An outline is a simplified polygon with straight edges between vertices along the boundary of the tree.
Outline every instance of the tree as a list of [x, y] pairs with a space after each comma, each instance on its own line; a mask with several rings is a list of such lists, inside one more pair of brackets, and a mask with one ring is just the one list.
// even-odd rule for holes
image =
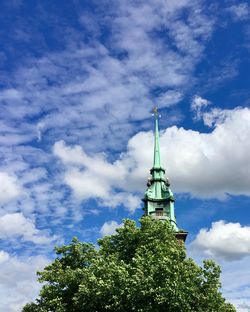
[[28, 304], [23, 308], [23, 312], [37, 312], [52, 311], [60, 312], [71, 311], [107, 311], [126, 312], [130, 311], [157, 312], [236, 312], [235, 308], [224, 299], [219, 291], [220, 285], [220, 268], [211, 260], [205, 260], [202, 267], [197, 266], [192, 259], [187, 258], [184, 245], [176, 240], [173, 229], [168, 222], [156, 221], [148, 217], [144, 217], [140, 220], [141, 228], [136, 227], [135, 221], [125, 220], [123, 227], [116, 230], [116, 234], [102, 238], [98, 242], [100, 248], [96, 249], [94, 245], [79, 242], [75, 237], [69, 246], [56, 247], [57, 258], [41, 272], [38, 273], [40, 282], [44, 283], [39, 296], [35, 303]]

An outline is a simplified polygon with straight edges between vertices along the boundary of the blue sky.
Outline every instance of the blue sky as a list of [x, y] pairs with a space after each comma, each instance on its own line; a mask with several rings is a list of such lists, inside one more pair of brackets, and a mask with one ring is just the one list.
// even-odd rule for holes
[[199, 262], [203, 258], [213, 258], [221, 264], [223, 293], [237, 308], [237, 312], [247, 312], [250, 308], [250, 226], [249, 222], [250, 186], [250, 114], [249, 101], [250, 5], [244, 1], [159, 0], [139, 1], [120, 0], [112, 1], [51, 1], [7, 0], [0, 3], [0, 213], [0, 277], [1, 311], [19, 311], [22, 305], [36, 296], [40, 289], [34, 273], [53, 259], [53, 246], [69, 242], [74, 235], [81, 240], [95, 242], [97, 238], [110, 233], [127, 217], [138, 220], [142, 214], [141, 203], [153, 157], [153, 138], [154, 120], [151, 115], [152, 106], [157, 105], [160, 111], [161, 145], [162, 160], [176, 198], [176, 213], [179, 226], [189, 231], [187, 246], [189, 254]]

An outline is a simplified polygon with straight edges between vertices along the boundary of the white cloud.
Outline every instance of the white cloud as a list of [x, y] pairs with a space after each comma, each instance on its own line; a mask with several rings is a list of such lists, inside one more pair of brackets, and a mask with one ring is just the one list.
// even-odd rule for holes
[[5, 262], [9, 260], [9, 254], [7, 252], [0, 250], [0, 264]]
[[[78, 20], [91, 32], [93, 41], [83, 40], [84, 32], [71, 29], [69, 36], [66, 32], [62, 38], [66, 48], [61, 51], [47, 53], [40, 58], [30, 57], [11, 74], [2, 75], [6, 79], [8, 87], [1, 89], [0, 95], [2, 124], [0, 121], [0, 155], [5, 161], [4, 168], [12, 168], [21, 164], [27, 168], [9, 171], [17, 176], [18, 181], [25, 183], [21, 200], [4, 206], [6, 212], [24, 211], [25, 216], [40, 211], [42, 215], [58, 212], [59, 217], [73, 213], [70, 208], [74, 205], [72, 198], [66, 200], [67, 188], [60, 187], [61, 177], [57, 176], [58, 168], [47, 151], [54, 142], [63, 139], [68, 146], [78, 144], [84, 147], [80, 155], [86, 163], [87, 170], [80, 170], [82, 160], [74, 157], [66, 163], [68, 167], [64, 179], [73, 190], [76, 198], [98, 197], [101, 204], [115, 206], [123, 203], [132, 211], [140, 202], [139, 197], [127, 193], [128, 186], [124, 178], [126, 174], [121, 172], [123, 164], [117, 169], [118, 164], [111, 164], [101, 155], [92, 160], [104, 167], [95, 175], [95, 168], [90, 168], [90, 153], [104, 151], [122, 151], [131, 135], [140, 127], [147, 127], [151, 106], [150, 99], [153, 94], [160, 107], [168, 107], [181, 101], [188, 87], [192, 84], [195, 66], [201, 60], [206, 42], [213, 31], [213, 20], [207, 16], [207, 12], [199, 2], [185, 1], [164, 1], [158, 0], [145, 3], [138, 1], [112, 1], [107, 4], [105, 15], [98, 15], [98, 9], [93, 17], [86, 12]], [[27, 183], [29, 172], [42, 171], [49, 171], [39, 175], [39, 179]], [[109, 44], [103, 43], [99, 36], [107, 26], [111, 31], [107, 38]], [[98, 183], [93, 179], [87, 184], [90, 173], [98, 177]], [[188, 17], [184, 22], [178, 18], [182, 12]], [[159, 29], [166, 34], [166, 38], [158, 35]], [[173, 124], [174, 117], [168, 117], [168, 123]], [[143, 123], [133, 123], [136, 119]], [[58, 218], [53, 218], [54, 222], [59, 222]], [[119, 195], [114, 190], [117, 186]], [[59, 210], [63, 206], [68, 208]]]
[[249, 6], [247, 2], [244, 2], [230, 6], [227, 10], [231, 13], [234, 18], [234, 19], [239, 20], [243, 20], [248, 18], [250, 13]]
[[0, 100], [19, 100], [23, 98], [22, 92], [19, 91], [15, 89], [7, 89], [3, 91], [2, 91], [0, 95]]
[[1, 299], [0, 304], [0, 310], [7, 312], [13, 312], [20, 311], [24, 304], [33, 300], [38, 294], [40, 287], [39, 283], [37, 282], [36, 271], [43, 269], [48, 263], [48, 259], [42, 256], [37, 256], [22, 258], [15, 257], [4, 251], [0, 251], [0, 295]]
[[196, 95], [192, 98], [191, 105], [191, 109], [195, 114], [195, 119], [200, 120], [202, 118], [204, 110], [207, 106], [211, 104], [211, 102], [206, 99], [203, 98], [197, 95]]
[[182, 100], [183, 94], [177, 91], [170, 90], [160, 95], [156, 100], [157, 105], [159, 108], [169, 106], [179, 102]]
[[18, 184], [17, 178], [13, 175], [11, 175], [5, 172], [1, 172], [0, 170], [0, 204], [4, 204], [13, 199], [19, 196], [21, 192], [21, 189], [19, 185]]
[[[203, 56], [203, 51], [207, 40], [213, 31], [213, 20], [208, 16], [199, 1], [164, 1], [158, 0], [145, 3], [138, 1], [112, 1], [107, 4], [105, 17], [98, 15], [98, 9], [95, 16], [85, 14], [78, 19], [93, 32], [97, 35], [88, 43], [82, 39], [83, 33], [72, 29], [69, 36], [66, 32], [62, 39], [66, 41], [65, 50], [55, 53], [49, 53], [38, 59], [29, 57], [24, 66], [20, 66], [12, 77], [6, 77], [13, 87], [4, 89], [0, 92], [0, 99], [2, 106], [1, 114], [5, 120], [14, 122], [20, 136], [15, 133], [11, 140], [30, 142], [36, 138], [45, 144], [50, 143], [59, 138], [76, 143], [80, 141], [85, 142], [88, 150], [101, 150], [105, 140], [105, 148], [121, 149], [133, 131], [133, 125], [128, 123], [132, 120], [143, 120], [148, 118], [151, 105], [149, 99], [156, 87], [159, 91], [156, 99], [163, 108], [177, 103], [181, 100], [188, 85], [192, 85], [194, 69]], [[109, 28], [111, 36], [107, 38], [109, 45], [103, 45], [98, 35], [99, 31], [99, 22], [103, 29]], [[188, 18], [182, 21], [178, 17], [183, 11]], [[26, 122], [33, 127], [32, 131], [23, 127]], [[158, 36], [158, 30], [164, 31], [164, 37]], [[123, 129], [113, 134], [112, 128]], [[5, 144], [10, 140], [4, 135]]]
[[213, 222], [211, 229], [201, 229], [197, 236], [192, 244], [193, 248], [200, 249], [204, 251], [206, 255], [221, 258], [227, 260], [234, 260], [239, 259], [245, 256], [250, 255], [250, 226], [242, 226], [238, 223], [227, 223], [221, 220], [222, 221]]
[[105, 197], [109, 194], [110, 190], [110, 184], [109, 184], [104, 180], [99, 180], [99, 176], [92, 175], [92, 172], [81, 172], [80, 170], [76, 169], [72, 169], [67, 172], [65, 176], [65, 182], [73, 189], [76, 196], [78, 198], [82, 199], [94, 197]]
[[117, 187], [121, 189], [126, 173], [126, 171], [120, 160], [113, 163], [109, 163], [103, 154], [92, 155], [92, 157], [86, 155], [80, 146], [70, 147], [66, 146], [65, 142], [60, 141], [55, 143], [54, 148], [54, 152], [56, 156], [60, 157], [62, 161], [66, 164], [67, 169], [64, 178], [65, 183], [71, 187], [76, 197], [81, 200], [92, 198], [96, 198], [99, 199], [101, 204], [106, 206], [113, 207], [117, 206], [121, 204], [133, 211], [140, 204], [140, 200], [137, 196], [124, 192], [117, 193], [113, 190]]
[[208, 127], [212, 127], [216, 125], [224, 123], [227, 118], [229, 118], [227, 119], [233, 118], [234, 113], [237, 108], [235, 110], [223, 109], [218, 108], [214, 108], [209, 111], [205, 112], [203, 112], [201, 117], [202, 117], [204, 124], [208, 126]]
[[48, 219], [52, 213], [54, 217], [50, 219], [50, 226], [53, 226], [53, 222], [63, 222], [63, 218], [70, 213], [73, 203], [69, 203], [69, 198], [64, 196], [64, 192], [66, 188], [59, 184], [62, 181], [51, 178], [53, 175], [53, 171], [57, 171], [55, 162], [51, 167], [51, 162], [52, 155], [37, 147], [17, 145], [19, 146], [5, 147], [7, 146], [1, 148], [0, 155], [4, 160], [0, 166], [0, 173], [6, 171], [14, 183], [11, 184], [18, 194], [17, 196], [13, 196], [7, 200], [6, 196], [10, 193], [2, 190], [7, 180], [6, 175], [2, 176], [3, 180], [0, 185], [0, 202], [2, 209], [1, 215], [8, 213], [22, 212], [27, 217], [33, 218], [39, 211], [39, 221], [42, 227], [47, 226]]
[[[167, 171], [174, 192], [187, 193], [200, 198], [225, 198], [227, 194], [240, 195], [250, 195], [250, 168], [249, 164], [250, 144], [249, 138], [250, 134], [250, 110], [246, 108], [238, 108], [227, 112], [219, 111], [223, 118], [211, 117], [210, 120], [214, 120], [215, 128], [209, 133], [205, 133], [174, 127], [167, 128], [161, 135], [162, 165], [167, 164]], [[65, 164], [65, 176], [64, 180], [73, 190], [76, 196], [82, 199], [94, 197], [100, 197], [105, 201], [113, 196], [113, 200], [119, 196], [113, 194], [144, 191], [148, 172], [152, 165], [153, 151], [153, 132], [140, 132], [129, 140], [126, 153], [121, 154], [119, 159], [111, 163], [101, 154], [93, 154], [92, 157], [88, 156], [80, 146], [70, 147], [62, 142], [57, 142], [54, 147], [54, 152]], [[131, 206], [132, 211], [139, 203], [139, 198]]]
[[[239, 108], [230, 111], [230, 114], [226, 114], [224, 121], [215, 124], [215, 129], [208, 133], [201, 133], [197, 131], [187, 130], [182, 128], [172, 127], [168, 128], [161, 136], [162, 162], [163, 166], [167, 165], [166, 169], [175, 192], [186, 192], [198, 197], [214, 197], [223, 198], [228, 193], [236, 195], [250, 195], [250, 169], [249, 162], [250, 144], [249, 140], [250, 132], [250, 110], [247, 108]], [[145, 177], [145, 173], [151, 165], [152, 161], [152, 149], [153, 141], [152, 134], [143, 132], [133, 137], [128, 144], [128, 153], [124, 158], [128, 163], [132, 164], [131, 179], [134, 182]], [[130, 182], [129, 185], [134, 184]]]
[[53, 238], [47, 236], [42, 234], [44, 233], [40, 230], [36, 229], [34, 222], [30, 219], [24, 217], [22, 213], [13, 213], [11, 214], [6, 214], [0, 217], [0, 239], [13, 239], [11, 238], [21, 237], [23, 241], [30, 241], [36, 244], [46, 244], [50, 243], [53, 239]]
[[110, 197], [107, 198], [103, 198], [101, 202], [101, 205], [105, 205], [103, 206], [114, 208], [120, 205], [122, 205], [133, 213], [135, 210], [136, 209], [140, 207], [141, 203], [141, 199], [137, 194], [135, 195], [129, 192], [119, 192], [117, 193], [111, 193]]
[[114, 234], [116, 229], [122, 226], [122, 224], [118, 224], [116, 221], [112, 220], [110, 221], [108, 221], [103, 224], [100, 230], [101, 235], [103, 236], [110, 235]]
[[224, 221], [219, 221], [213, 223], [210, 229], [201, 229], [196, 238], [189, 246], [187, 246], [189, 255], [199, 263], [205, 258], [213, 258], [220, 266], [222, 271], [221, 276], [222, 289], [221, 290], [224, 297], [236, 307], [237, 312], [247, 312], [250, 307], [250, 283], [249, 279], [250, 273], [250, 249], [249, 251], [250, 230], [250, 226], [243, 226], [238, 223], [227, 223]]

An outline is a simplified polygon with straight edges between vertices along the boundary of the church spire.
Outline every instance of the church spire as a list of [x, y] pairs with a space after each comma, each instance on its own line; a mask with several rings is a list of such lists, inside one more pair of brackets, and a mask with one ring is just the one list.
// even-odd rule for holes
[[153, 110], [153, 114], [155, 117], [155, 126], [154, 149], [154, 155], [153, 166], [150, 172], [151, 176], [148, 180], [147, 187], [143, 201], [144, 201], [144, 214], [150, 216], [155, 219], [166, 220], [170, 221], [176, 233], [176, 237], [181, 240], [185, 241], [187, 234], [187, 232], [179, 230], [177, 226], [175, 214], [174, 201], [174, 196], [170, 188], [170, 184], [168, 178], [166, 180], [165, 173], [165, 169], [161, 166], [159, 136], [159, 114], [156, 106]]
[[154, 161], [153, 168], [159, 168], [161, 167], [160, 154], [159, 135], [158, 123], [159, 115], [158, 110], [156, 106], [153, 110], [153, 111], [155, 118], [155, 134], [154, 151]]

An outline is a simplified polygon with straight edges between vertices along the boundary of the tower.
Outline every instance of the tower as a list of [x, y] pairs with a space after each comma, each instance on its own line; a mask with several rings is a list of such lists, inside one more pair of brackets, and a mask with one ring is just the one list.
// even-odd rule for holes
[[177, 239], [181, 241], [185, 242], [188, 233], [185, 231], [179, 229], [176, 222], [174, 203], [174, 196], [170, 188], [170, 184], [168, 178], [165, 177], [165, 169], [161, 165], [160, 153], [159, 134], [159, 129], [158, 125], [159, 121], [159, 114], [157, 108], [154, 108], [155, 124], [154, 154], [153, 166], [150, 172], [151, 176], [148, 180], [147, 185], [147, 189], [143, 200], [144, 202], [144, 215], [150, 216], [155, 219], [162, 220], [167, 220], [171, 223], [176, 234]]

